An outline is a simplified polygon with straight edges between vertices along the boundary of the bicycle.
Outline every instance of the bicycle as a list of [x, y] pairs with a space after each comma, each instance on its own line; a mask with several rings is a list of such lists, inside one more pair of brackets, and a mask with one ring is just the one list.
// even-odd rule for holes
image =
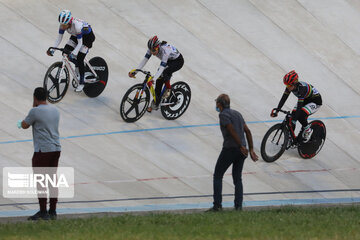
[[284, 151], [293, 148], [297, 148], [300, 156], [305, 159], [309, 159], [312, 158], [318, 154], [322, 148], [325, 142], [326, 134], [326, 128], [324, 123], [319, 120], [315, 120], [310, 122], [313, 132], [310, 140], [306, 143], [303, 142], [302, 135], [302, 129], [297, 138], [291, 125], [291, 121], [292, 117], [290, 111], [284, 111], [280, 109], [274, 109], [286, 114], [284, 121], [273, 126], [267, 131], [262, 141], [261, 146], [261, 154], [264, 161], [269, 162], [273, 162], [280, 158]]
[[[43, 85], [47, 92], [47, 97], [48, 101], [52, 103], [56, 103], [63, 99], [68, 89], [71, 74], [72, 80], [72, 85], [75, 89], [79, 84], [79, 77], [70, 63], [68, 56], [70, 52], [63, 48], [58, 48], [50, 47], [49, 50], [58, 50], [62, 52], [62, 61], [55, 62], [49, 67], [45, 75]], [[85, 85], [83, 90], [86, 95], [91, 98], [99, 96], [103, 91], [107, 85], [108, 77], [108, 68], [107, 64], [103, 58], [99, 57], [95, 57], [89, 60], [84, 59], [85, 67]]]
[[[145, 113], [150, 102], [150, 92], [154, 100], [157, 101], [152, 79], [151, 73], [148, 71], [144, 71], [140, 69], [135, 70], [144, 74], [145, 76], [143, 83], [136, 84], [129, 89], [122, 98], [120, 106], [120, 115], [124, 121], [129, 123], [134, 122], [140, 119]], [[159, 106], [162, 114], [165, 119], [169, 120], [173, 120], [179, 118], [187, 109], [190, 103], [191, 99], [191, 90], [188, 84], [181, 81], [173, 83], [170, 96], [167, 98], [162, 97], [166, 89], [164, 85], [160, 97], [160, 102]]]

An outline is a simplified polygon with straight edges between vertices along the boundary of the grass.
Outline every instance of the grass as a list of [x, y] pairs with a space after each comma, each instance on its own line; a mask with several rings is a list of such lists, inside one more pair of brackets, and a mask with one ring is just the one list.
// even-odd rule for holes
[[232, 239], [360, 239], [360, 206], [317, 208], [285, 207], [274, 209], [241, 212], [229, 211], [214, 213], [174, 214], [169, 213], [163, 214], [151, 214], [142, 216], [134, 215], [125, 215], [113, 217], [78, 219], [65, 219], [54, 221], [47, 221], [4, 224], [0, 224], [0, 239], [102, 239], [157, 239]]

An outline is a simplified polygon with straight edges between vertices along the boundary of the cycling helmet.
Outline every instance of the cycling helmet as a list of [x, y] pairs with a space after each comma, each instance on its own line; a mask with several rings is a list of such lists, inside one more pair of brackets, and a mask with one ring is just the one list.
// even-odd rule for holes
[[155, 48], [159, 46], [160, 42], [157, 36], [153, 36], [155, 37], [150, 38], [147, 45], [148, 45], [149, 50], [155, 50]]
[[298, 81], [298, 74], [293, 70], [291, 71], [284, 76], [283, 81], [285, 85], [292, 85]]
[[58, 19], [59, 23], [64, 25], [69, 23], [70, 22], [72, 18], [71, 16], [71, 12], [68, 10], [62, 10], [60, 14], [59, 15]]

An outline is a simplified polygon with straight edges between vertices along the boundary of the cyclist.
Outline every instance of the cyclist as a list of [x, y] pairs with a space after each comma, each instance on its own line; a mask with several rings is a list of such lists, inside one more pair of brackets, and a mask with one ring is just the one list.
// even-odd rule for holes
[[276, 117], [278, 113], [278, 109], [282, 108], [288, 97], [291, 92], [298, 97], [298, 101], [293, 110], [292, 115], [292, 119], [291, 123], [294, 131], [297, 119], [302, 125], [303, 135], [302, 133], [303, 142], [307, 143], [310, 139], [313, 131], [310, 127], [307, 120], [308, 116], [318, 111], [322, 104], [322, 99], [320, 94], [312, 85], [302, 81], [298, 81], [298, 74], [293, 70], [284, 76], [283, 81], [286, 86], [285, 91], [277, 107], [271, 111], [271, 117]]
[[[84, 60], [85, 57], [92, 45], [95, 39], [95, 36], [91, 27], [88, 23], [78, 18], [74, 18], [69, 10], [63, 10], [59, 15], [58, 20], [60, 24], [58, 37], [54, 43], [54, 47], [58, 47], [62, 40], [65, 29], [71, 36], [64, 48], [64, 49], [72, 52], [69, 55], [69, 60], [76, 64], [76, 72], [80, 74], [79, 84], [75, 91], [80, 93], [84, 87], [84, 75], [85, 71]], [[47, 53], [49, 56], [53, 56], [54, 50], [48, 50]]]
[[[149, 39], [147, 44], [148, 48], [144, 58], [136, 69], [142, 69], [148, 61], [153, 54], [161, 60], [160, 66], [157, 71], [153, 78], [152, 82], [156, 82], [155, 93], [156, 97], [151, 104], [151, 106], [146, 110], [150, 113], [153, 109], [157, 111], [160, 101], [160, 97], [163, 84], [165, 83], [166, 90], [163, 94], [163, 98], [166, 98], [170, 96], [171, 90], [170, 80], [173, 73], [181, 69], [184, 63], [183, 55], [173, 46], [169, 44], [165, 41], [160, 42], [157, 36], [154, 36]], [[134, 78], [137, 72], [135, 68], [128, 73], [129, 77]]]

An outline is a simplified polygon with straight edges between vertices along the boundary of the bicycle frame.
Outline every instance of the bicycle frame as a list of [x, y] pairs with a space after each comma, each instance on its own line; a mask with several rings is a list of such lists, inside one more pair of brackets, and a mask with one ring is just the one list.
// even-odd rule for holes
[[[66, 67], [75, 81], [79, 84], [79, 80], [76, 75], [74, 68], [71, 66], [70, 61], [68, 57], [68, 53], [64, 51], [66, 49], [60, 48], [54, 48], [52, 47], [48, 50], [55, 49], [53, 50], [58, 50], [64, 52], [64, 53], [62, 56], [62, 66], [61, 70], [57, 74], [58, 81], [60, 81], [60, 79], [58, 76], [62, 74], [64, 70], [65, 66]], [[84, 62], [89, 68], [90, 70], [94, 75], [96, 79], [98, 77], [94, 69], [86, 58], [85, 57]]]
[[[154, 88], [152, 79], [151, 74], [149, 71], [144, 71], [140, 69], [136, 69], [136, 71], [141, 72], [146, 75], [143, 84], [143, 88], [140, 94], [140, 98], [141, 98], [146, 87], [147, 88], [149, 89], [152, 96], [155, 102], [157, 101], [156, 96], [155, 90]], [[172, 103], [166, 103], [160, 102], [159, 106], [164, 106], [174, 104]], [[166, 87], [164, 86], [160, 95], [160, 100], [165, 91]], [[138, 97], [138, 93], [137, 91], [135, 98], [136, 100]]]
[[[288, 130], [290, 134], [289, 136], [290, 144], [289, 143], [287, 147], [286, 145], [286, 150], [287, 150], [293, 146], [297, 146], [297, 138], [293, 128], [291, 125], [292, 116], [290, 111], [286, 111], [279, 109], [278, 110], [278, 111], [283, 113], [286, 114], [284, 121], [282, 122], [282, 126], [286, 127]], [[277, 134], [277, 132], [274, 137], [275, 138]]]

